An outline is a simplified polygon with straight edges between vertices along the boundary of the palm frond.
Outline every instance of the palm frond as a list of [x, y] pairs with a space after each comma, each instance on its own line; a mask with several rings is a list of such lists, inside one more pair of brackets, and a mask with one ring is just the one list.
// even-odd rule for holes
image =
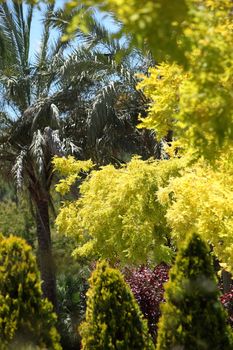
[[29, 54], [30, 32], [30, 21], [32, 20], [33, 6], [29, 5], [26, 10], [22, 3], [17, 1], [11, 1], [7, 2], [3, 2], [0, 6], [0, 32], [3, 39], [6, 50], [4, 59], [1, 66], [1, 84], [6, 86], [7, 94], [8, 99], [14, 101], [15, 105], [18, 105], [21, 111], [27, 107], [30, 103], [30, 77]]
[[0, 25], [0, 29], [5, 42], [9, 42], [7, 43], [10, 44], [10, 48], [8, 44], [6, 49], [13, 49], [13, 45], [15, 48], [15, 58], [19, 64], [20, 62], [21, 64], [21, 59], [18, 42], [19, 40], [19, 34], [17, 30], [17, 25], [14, 20], [14, 19], [11, 14], [11, 10], [9, 8], [7, 3], [3, 2], [0, 6], [0, 20], [1, 18]]
[[32, 133], [38, 129], [40, 130], [44, 130], [44, 128], [48, 126], [52, 128], [53, 129], [58, 129], [60, 121], [59, 120], [59, 110], [57, 106], [53, 103], [53, 99], [49, 97], [48, 98], [39, 100], [24, 111], [23, 118], [26, 122], [27, 120], [30, 125]]
[[4, 129], [9, 127], [13, 126], [14, 122], [11, 116], [5, 112], [0, 112], [0, 117], [1, 133], [2, 133]]
[[34, 5], [32, 4], [33, 5], [28, 5], [28, 10], [26, 15], [25, 24], [25, 31], [24, 38], [25, 52], [26, 58], [27, 56], [29, 60], [30, 39], [31, 29], [32, 21], [34, 10]]
[[119, 82], [115, 81], [111, 81], [109, 84], [100, 89], [94, 100], [88, 115], [88, 138], [90, 143], [94, 143], [96, 139], [101, 136], [103, 130], [107, 123], [112, 124], [120, 122], [117, 118], [114, 108], [114, 103], [116, 98], [117, 92], [119, 86]]
[[3, 33], [1, 31], [0, 33], [0, 58], [3, 59], [5, 58], [6, 48], [6, 46]]
[[81, 148], [74, 144], [70, 138], [64, 138], [62, 142], [62, 147], [61, 147], [63, 155], [66, 155], [71, 154], [77, 157], [78, 158], [82, 158], [83, 156], [83, 152], [82, 148]]
[[[10, 0], [0, 5], [0, 34], [3, 38], [4, 44], [8, 44], [9, 60], [4, 59], [5, 65], [1, 63], [0, 72], [0, 87], [5, 105], [1, 106], [1, 110], [7, 112], [11, 108], [13, 120], [7, 119], [7, 113], [0, 115], [2, 126], [0, 133], [0, 160], [6, 160], [12, 163], [12, 158], [19, 166], [14, 168], [16, 181], [20, 182], [24, 176], [31, 195], [49, 197], [49, 190], [53, 176], [52, 171], [51, 159], [53, 155], [73, 154], [78, 158], [95, 157], [95, 152], [91, 153], [94, 148], [105, 157], [105, 150], [108, 150], [108, 159], [118, 158], [125, 159], [113, 151], [119, 143], [125, 152], [127, 142], [131, 137], [131, 146], [138, 137], [139, 131], [135, 130], [139, 108], [142, 107], [143, 98], [135, 88], [137, 81], [134, 74], [143, 64], [139, 55], [136, 57], [129, 46], [126, 37], [122, 40], [115, 38], [91, 14], [86, 25], [87, 32], [82, 30], [81, 26], [77, 29], [76, 36], [65, 43], [61, 41], [67, 22], [66, 14], [61, 11], [57, 14], [53, 5], [45, 7], [41, 47], [35, 59], [29, 62], [29, 41], [31, 24], [33, 19], [33, 7], [26, 6], [28, 10], [23, 13], [25, 4], [16, 1], [14, 6]], [[26, 165], [24, 175], [20, 170], [20, 165]], [[56, 26], [55, 40], [50, 34]], [[61, 21], [56, 23], [56, 16]], [[10, 16], [9, 8], [14, 15]], [[22, 62], [23, 57], [27, 58]], [[23, 154], [22, 150], [28, 153]]]
[[38, 130], [33, 133], [33, 135], [32, 142], [29, 149], [32, 156], [38, 169], [40, 175], [42, 175], [44, 172], [44, 152], [43, 150], [45, 146], [45, 140], [43, 135], [41, 131], [39, 130]]
[[24, 166], [25, 158], [27, 154], [26, 150], [21, 150], [19, 154], [16, 159], [15, 163], [12, 168], [12, 173], [15, 179], [16, 185], [18, 190], [20, 190], [22, 188], [24, 177]]
[[90, 76], [94, 74], [98, 70], [106, 70], [108, 65], [107, 59], [103, 60], [105, 58], [97, 52], [92, 52], [84, 48], [78, 48], [71, 53], [66, 59], [63, 64], [60, 68], [60, 72], [63, 79], [69, 80], [69, 79], [73, 80], [77, 78], [77, 76], [83, 75]]
[[65, 155], [63, 153], [62, 146], [62, 142], [59, 134], [59, 130], [53, 130], [49, 127], [46, 127], [43, 133], [46, 146], [46, 152], [47, 154], [48, 152], [51, 157], [55, 155], [61, 156]]
[[114, 43], [113, 35], [108, 31], [104, 25], [99, 22], [93, 14], [92, 15], [85, 18], [85, 24], [86, 30], [85, 32], [81, 31], [78, 32], [78, 36], [80, 40], [82, 40], [83, 44], [85, 44], [86, 49], [90, 50], [100, 45], [105, 46], [106, 49], [111, 52], [113, 47], [113, 41]]
[[27, 108], [29, 103], [28, 96], [28, 86], [30, 83], [30, 78], [29, 76], [17, 75], [19, 74], [15, 75], [10, 74], [9, 76], [5, 75], [4, 72], [1, 72], [0, 73], [2, 73], [0, 79], [0, 84], [4, 87], [3, 92], [5, 100], [9, 102], [13, 102], [17, 108], [21, 113]]

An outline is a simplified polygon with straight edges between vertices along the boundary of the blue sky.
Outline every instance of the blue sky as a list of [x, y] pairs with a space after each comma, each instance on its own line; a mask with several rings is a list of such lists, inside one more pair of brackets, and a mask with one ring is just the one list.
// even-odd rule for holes
[[[33, 21], [33, 25], [31, 29], [31, 55], [37, 51], [40, 45], [41, 33], [41, 26], [42, 12], [45, 5], [41, 4], [43, 5], [40, 5], [42, 11], [38, 10], [37, 9], [34, 13]], [[96, 15], [97, 19], [102, 21], [107, 28], [111, 31], [113, 31], [117, 28], [113, 21], [111, 17], [104, 13], [97, 12]], [[65, 0], [56, 0], [56, 7], [63, 7], [64, 5], [67, 1]]]
[[[32, 54], [37, 51], [38, 48], [40, 44], [41, 34], [42, 34], [41, 27], [41, 23], [43, 10], [45, 6], [44, 4], [40, 4], [40, 6], [41, 10], [37, 9], [34, 12], [33, 21], [33, 25], [31, 29], [31, 48]], [[56, 0], [56, 6], [59, 7], [63, 7], [66, 1], [64, 0]]]

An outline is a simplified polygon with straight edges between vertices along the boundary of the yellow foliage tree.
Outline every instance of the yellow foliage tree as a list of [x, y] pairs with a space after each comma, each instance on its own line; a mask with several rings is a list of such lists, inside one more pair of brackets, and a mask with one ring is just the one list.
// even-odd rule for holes
[[[58, 216], [57, 223], [61, 230], [70, 233], [78, 233], [79, 239], [77, 252], [81, 254], [96, 251], [102, 256], [118, 256], [124, 260], [139, 261], [152, 256], [152, 252], [161, 258], [161, 253], [168, 243], [163, 239], [171, 234], [177, 242], [182, 241], [188, 232], [198, 231], [212, 246], [216, 254], [229, 270], [233, 271], [232, 213], [233, 209], [232, 159], [233, 139], [233, 49], [232, 0], [183, 0], [175, 2], [171, 0], [145, 1], [130, 0], [126, 2], [121, 0], [86, 0], [85, 5], [99, 5], [101, 9], [113, 11], [123, 23], [123, 31], [132, 33], [135, 42], [140, 45], [146, 44], [160, 63], [149, 71], [149, 76], [144, 76], [138, 88], [143, 90], [150, 101], [147, 117], [141, 120], [140, 126], [155, 130], [159, 138], [165, 137], [169, 130], [173, 130], [176, 141], [184, 148], [184, 152], [192, 154], [192, 162], [185, 158], [159, 162], [144, 162], [136, 158], [120, 170], [109, 166], [95, 173], [81, 186], [81, 200], [66, 204]], [[71, 33], [80, 19], [78, 15], [73, 17], [70, 27]], [[82, 2], [76, 1], [66, 4], [70, 10]], [[167, 228], [163, 232], [158, 227]]]
[[[169, 261], [171, 257], [171, 250], [168, 246], [170, 231], [166, 224], [165, 216], [166, 212], [157, 200], [156, 193], [159, 187], [167, 184], [171, 176], [178, 176], [188, 160], [184, 159], [174, 159], [170, 161], [144, 161], [135, 157], [129, 164], [117, 169], [110, 165], [104, 167], [100, 170], [94, 170], [80, 188], [81, 198], [76, 201], [66, 202], [61, 209], [56, 221], [59, 231], [77, 237], [77, 247], [74, 253], [80, 256], [91, 255], [96, 255], [102, 258], [108, 258], [133, 263], [144, 262], [148, 259], [158, 262], [162, 260]], [[62, 179], [62, 185], [66, 188], [69, 184], [69, 175], [66, 179]], [[63, 159], [64, 172], [66, 172], [66, 161]], [[57, 191], [64, 192], [58, 183]], [[53, 161], [56, 167], [59, 157]], [[69, 159], [67, 159], [67, 166], [69, 169]]]
[[[144, 161], [136, 157], [127, 165], [117, 169], [110, 165], [94, 171], [80, 187], [81, 198], [73, 202], [66, 202], [59, 214], [56, 221], [60, 231], [77, 237], [77, 247], [74, 253], [82, 256], [89, 255], [97, 255], [103, 258], [119, 259], [123, 262], [139, 263], [148, 260], [157, 262], [161, 260], [169, 261], [173, 251], [167, 246], [171, 238], [174, 245], [183, 241], [190, 232], [197, 232], [212, 245], [215, 253], [225, 267], [233, 272], [233, 239], [232, 235], [233, 225], [233, 164], [224, 154], [214, 166], [203, 159], [193, 163], [186, 157], [160, 161]], [[64, 170], [67, 160], [63, 159]], [[233, 158], [231, 153], [228, 158]], [[62, 183], [67, 181], [63, 178]]]
[[[172, 231], [172, 236], [176, 242], [183, 242], [187, 234], [198, 232], [206, 241], [210, 243], [215, 254], [222, 263], [222, 266], [233, 272], [233, 170], [233, 163], [229, 161], [223, 155], [214, 168], [204, 161], [200, 160], [193, 165], [185, 169], [183, 175], [179, 178], [171, 178], [168, 185], [157, 192], [159, 202], [167, 207], [166, 215], [167, 223]], [[233, 151], [229, 156], [233, 157]]]

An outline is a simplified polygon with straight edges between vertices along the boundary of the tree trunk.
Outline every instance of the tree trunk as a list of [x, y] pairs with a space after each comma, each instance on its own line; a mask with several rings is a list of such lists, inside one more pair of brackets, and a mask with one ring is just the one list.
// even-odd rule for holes
[[38, 249], [38, 259], [42, 282], [42, 289], [44, 297], [48, 298], [54, 306], [54, 310], [57, 311], [56, 281], [55, 272], [55, 267], [53, 258], [52, 254], [51, 235], [49, 222], [49, 218], [48, 201], [44, 200], [38, 200], [36, 203], [36, 221], [37, 227]]
[[223, 293], [227, 293], [230, 292], [231, 288], [231, 284], [232, 282], [231, 278], [231, 274], [225, 270], [223, 270], [222, 273], [223, 289]]

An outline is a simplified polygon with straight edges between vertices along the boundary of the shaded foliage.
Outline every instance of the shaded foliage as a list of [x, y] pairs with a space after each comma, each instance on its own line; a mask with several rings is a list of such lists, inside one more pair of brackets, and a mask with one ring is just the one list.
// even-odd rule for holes
[[80, 335], [77, 331], [79, 325], [83, 321], [86, 309], [86, 294], [88, 287], [87, 278], [84, 277], [78, 268], [72, 275], [69, 271], [62, 275], [58, 275], [57, 280], [57, 287], [59, 310], [59, 327], [58, 327], [61, 337], [61, 344], [64, 349], [70, 350], [74, 350], [79, 348], [81, 343], [81, 339]]
[[54, 234], [54, 256], [57, 268], [56, 270], [57, 276], [57, 287], [58, 309], [59, 320], [58, 321], [58, 328], [61, 338], [61, 344], [64, 349], [69, 350], [76, 350], [80, 348], [81, 338], [77, 328], [83, 320], [85, 315], [86, 305], [86, 294], [88, 287], [88, 281], [92, 268], [90, 262], [85, 260], [78, 261], [71, 256], [74, 242], [70, 237], [66, 237]]
[[162, 316], [159, 322], [159, 326], [157, 346], [158, 350], [167, 350], [176, 348], [201, 349], [232, 349], [233, 343], [233, 334], [230, 328], [226, 323], [227, 315], [220, 302], [218, 290], [211, 257], [207, 246], [201, 239], [199, 235], [193, 234], [187, 238], [186, 242], [180, 249], [177, 256], [175, 264], [171, 269], [169, 275], [169, 281], [165, 287], [165, 296], [166, 302], [162, 307]]
[[19, 236], [25, 239], [30, 245], [35, 246], [35, 233], [36, 227], [35, 229], [34, 219], [28, 207], [28, 204], [24, 198], [20, 202], [16, 203], [15, 201], [9, 200], [0, 201], [0, 230], [5, 236], [11, 234]]
[[220, 298], [221, 301], [223, 305], [228, 313], [228, 322], [233, 329], [233, 288], [230, 292], [223, 294]]
[[164, 283], [168, 281], [168, 274], [169, 268], [166, 264], [161, 264], [152, 269], [147, 266], [142, 266], [138, 268], [132, 269], [129, 268], [124, 270], [125, 279], [130, 286], [135, 298], [136, 299], [145, 318], [147, 319], [150, 333], [152, 335], [154, 342], [156, 342], [157, 332], [157, 326], [161, 313], [160, 308], [160, 304], [165, 301], [164, 296]]

